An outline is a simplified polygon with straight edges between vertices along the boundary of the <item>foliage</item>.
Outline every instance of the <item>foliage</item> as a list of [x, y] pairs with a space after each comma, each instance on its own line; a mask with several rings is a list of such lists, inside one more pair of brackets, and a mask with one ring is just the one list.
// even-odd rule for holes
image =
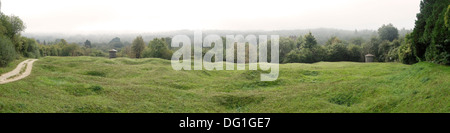
[[302, 36], [298, 36], [298, 38], [296, 40], [296, 48], [300, 48], [305, 42]]
[[[279, 41], [279, 56], [281, 60], [279, 61], [281, 62], [285, 62], [283, 58], [287, 56], [288, 53], [297, 48], [296, 47], [295, 41], [290, 38], [287, 38], [281, 37]], [[270, 52], [269, 50], [268, 52]]]
[[412, 42], [410, 34], [405, 37], [405, 41], [402, 44], [398, 49], [398, 58], [400, 62], [407, 64], [412, 64], [417, 62], [416, 57], [415, 55], [414, 55]]
[[4, 30], [0, 33], [2, 33], [6, 36], [10, 38], [10, 39], [14, 37], [14, 36], [18, 36], [20, 32], [24, 31], [26, 27], [21, 19], [17, 16], [12, 15], [10, 16], [6, 15], [2, 13], [0, 13], [0, 19], [2, 26], [2, 28], [0, 29]]
[[143, 53], [143, 57], [146, 58], [158, 58], [167, 59], [171, 59], [172, 55], [172, 51], [169, 48], [167, 43], [164, 39], [154, 38], [153, 40], [149, 42], [148, 47]]
[[0, 67], [5, 67], [10, 62], [14, 60], [16, 56], [16, 52], [13, 44], [10, 39], [4, 36], [0, 36]]
[[312, 48], [316, 46], [317, 44], [317, 42], [315, 38], [310, 31], [309, 34], [305, 35], [305, 43], [300, 47], [303, 48]]
[[383, 26], [378, 29], [378, 34], [381, 40], [385, 40], [392, 41], [396, 39], [398, 39], [399, 36], [398, 29], [391, 24], [387, 24], [389, 25], [381, 25]]
[[64, 45], [62, 48], [62, 56], [79, 56], [83, 54], [80, 52], [80, 48], [79, 45], [75, 44], [70, 44], [68, 45]]
[[412, 46], [414, 54], [417, 58], [415, 62], [419, 60], [429, 61], [440, 64], [449, 64], [450, 62], [448, 59], [450, 51], [450, 28], [448, 28], [448, 13], [450, 1], [446, 0], [423, 0], [420, 4], [420, 13], [417, 14], [417, 19], [415, 23], [415, 27], [411, 35]]
[[132, 45], [132, 51], [134, 54], [136, 58], [141, 58], [142, 52], [144, 51], [145, 47], [144, 41], [142, 37], [143, 36], [139, 36], [134, 39], [136, 40], [133, 40]]
[[[283, 58], [282, 62], [285, 63], [313, 63], [318, 62], [323, 60], [325, 56], [325, 50], [321, 47], [323, 46], [318, 46], [316, 41], [314, 37], [310, 32], [309, 34], [305, 35], [304, 40], [299, 40], [303, 38], [300, 37], [297, 39], [297, 47], [299, 44], [300, 48], [292, 48], [285, 56], [281, 56], [281, 51], [280, 54], [280, 58]], [[295, 47], [294, 43], [286, 43], [288, 44], [284, 44], [286, 48], [286, 46]], [[280, 40], [280, 45], [282, 44]], [[299, 42], [304, 42], [302, 43], [298, 43]], [[285, 51], [281, 50], [279, 50], [285, 52], [286, 50]]]
[[335, 44], [326, 46], [327, 52], [327, 61], [348, 61], [350, 59], [349, 56], [349, 52], [347, 46], [343, 43], [339, 43]]
[[338, 38], [335, 36], [331, 37], [325, 44], [325, 46], [329, 46], [334, 44], [343, 43], [343, 41], [342, 41]]
[[91, 42], [88, 40], [86, 40], [85, 43], [84, 43], [86, 48], [92, 48]]
[[38, 58], [40, 55], [39, 47], [34, 39], [27, 38], [20, 35], [20, 32], [24, 31], [26, 27], [23, 22], [18, 16], [10, 15], [6, 15], [0, 12], [0, 37], [1, 41], [0, 52], [0, 67], [5, 67], [8, 63], [21, 56], [33, 58]]
[[376, 56], [374, 57], [378, 57], [379, 44], [380, 45], [382, 41], [378, 38], [374, 36], [370, 39], [370, 40], [362, 45], [362, 51], [363, 55], [371, 54]]
[[41, 54], [40, 53], [39, 48], [37, 42], [33, 39], [23, 37], [22, 40], [23, 38], [23, 45], [21, 50], [20, 50], [23, 54], [23, 56], [31, 58], [39, 58]]
[[378, 58], [378, 61], [388, 61], [387, 56], [388, 53], [391, 49], [391, 42], [387, 41], [389, 40], [384, 40], [384, 42], [383, 40], [379, 46], [378, 53], [377, 52], [378, 57], [375, 58]]
[[108, 43], [112, 48], [117, 49], [122, 48], [124, 45], [121, 41], [119, 37], [116, 37], [114, 38]]
[[347, 46], [348, 48], [348, 61], [360, 62], [363, 61], [361, 57], [362, 57], [362, 48], [358, 45], [351, 44]]
[[360, 46], [365, 42], [363, 38], [361, 37], [356, 37], [358, 38], [354, 38], [350, 40], [351, 43], [356, 45]]

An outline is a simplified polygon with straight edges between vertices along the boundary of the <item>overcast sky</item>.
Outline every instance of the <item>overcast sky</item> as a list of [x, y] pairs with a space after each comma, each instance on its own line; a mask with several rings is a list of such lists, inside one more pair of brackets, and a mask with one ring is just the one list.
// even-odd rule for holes
[[333, 28], [351, 30], [371, 29], [375, 30], [383, 24], [391, 23], [399, 29], [403, 28], [412, 29], [419, 9], [420, 0], [258, 0], [252, 1], [232, 0], [119, 0], [2, 0], [1, 11], [8, 15], [13, 14], [20, 17], [28, 26], [25, 32], [32, 33], [109, 33], [154, 32], [187, 29], [196, 30], [216, 29], [221, 30], [272, 30], [295, 29], [328, 28]]

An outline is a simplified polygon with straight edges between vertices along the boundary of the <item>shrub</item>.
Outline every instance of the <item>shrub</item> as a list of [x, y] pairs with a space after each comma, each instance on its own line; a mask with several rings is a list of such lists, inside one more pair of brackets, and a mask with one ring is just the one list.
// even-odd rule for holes
[[328, 61], [348, 61], [349, 59], [349, 52], [345, 44], [341, 43], [337, 43], [337, 44], [327, 46]]
[[325, 56], [325, 50], [320, 46], [315, 46], [312, 48], [302, 48], [301, 50], [297, 49], [292, 51], [287, 54], [285, 58], [284, 63], [313, 63], [317, 62], [322, 61], [324, 56]]
[[398, 47], [398, 60], [402, 62], [403, 63], [408, 64], [412, 64], [417, 62], [416, 57], [413, 52], [413, 47], [410, 41], [412, 41], [408, 38], [410, 38], [410, 35], [406, 35], [406, 39], [402, 44], [402, 45]]
[[15, 59], [16, 55], [16, 52], [13, 44], [10, 39], [6, 38], [8, 37], [1, 36], [0, 39], [0, 67], [4, 67], [5, 66], [14, 59]]

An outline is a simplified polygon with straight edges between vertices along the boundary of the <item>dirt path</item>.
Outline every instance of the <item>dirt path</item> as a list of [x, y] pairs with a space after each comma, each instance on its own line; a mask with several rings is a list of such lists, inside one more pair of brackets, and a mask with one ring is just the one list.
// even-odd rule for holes
[[29, 59], [19, 63], [19, 64], [13, 71], [3, 74], [1, 74], [0, 79], [0, 84], [4, 84], [15, 81], [22, 79], [26, 77], [31, 74], [32, 67], [33, 63], [38, 59]]

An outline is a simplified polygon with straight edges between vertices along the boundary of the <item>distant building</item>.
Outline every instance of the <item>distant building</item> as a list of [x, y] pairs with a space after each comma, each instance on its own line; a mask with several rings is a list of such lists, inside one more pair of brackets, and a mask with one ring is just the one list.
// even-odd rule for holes
[[109, 51], [109, 58], [116, 58], [116, 56], [117, 50], [113, 49]]
[[373, 62], [374, 60], [374, 58], [375, 56], [371, 54], [367, 54], [366, 56], [365, 54], [365, 62]]

